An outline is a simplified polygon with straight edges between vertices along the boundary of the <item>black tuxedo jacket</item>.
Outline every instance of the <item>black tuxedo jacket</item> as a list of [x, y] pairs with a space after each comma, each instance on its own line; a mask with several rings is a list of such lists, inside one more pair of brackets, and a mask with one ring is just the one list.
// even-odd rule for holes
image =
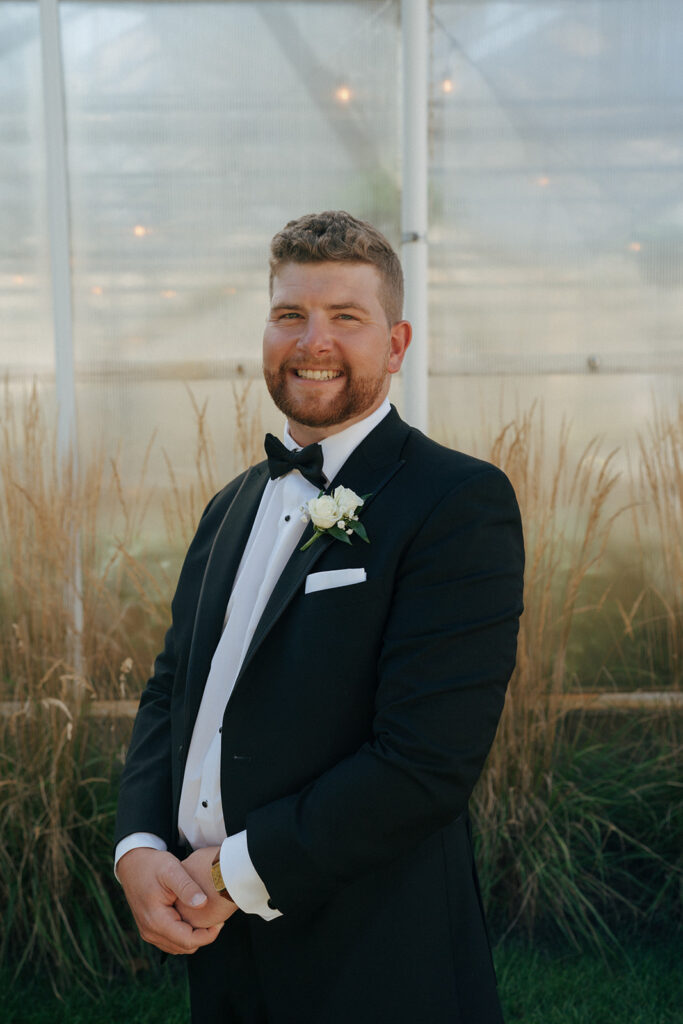
[[[250, 857], [283, 916], [269, 923], [250, 915], [249, 925], [270, 1016], [278, 1024], [491, 1024], [502, 1021], [471, 850], [466, 804], [493, 740], [515, 658], [518, 619], [522, 608], [523, 544], [517, 503], [507, 477], [491, 465], [440, 446], [403, 422], [393, 408], [347, 460], [334, 481], [369, 497], [361, 514], [371, 544], [320, 538], [304, 553], [298, 546], [277, 583], [251, 643], [223, 718], [221, 780], [224, 815], [228, 835], [246, 828]], [[142, 698], [122, 779], [116, 840], [136, 830], [156, 833], [177, 851], [177, 814], [185, 757], [234, 578], [268, 475], [262, 462], [226, 486], [208, 505], [186, 557], [172, 606], [172, 625]], [[304, 594], [310, 572], [365, 567], [367, 582]], [[313, 533], [309, 523], [301, 544]]]

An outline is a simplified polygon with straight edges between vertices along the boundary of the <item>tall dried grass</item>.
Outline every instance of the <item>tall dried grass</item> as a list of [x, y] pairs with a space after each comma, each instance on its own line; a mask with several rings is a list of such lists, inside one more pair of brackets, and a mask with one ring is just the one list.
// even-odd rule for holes
[[[170, 483], [169, 491], [163, 502], [163, 512], [169, 542], [174, 548], [180, 540], [182, 550], [186, 550], [192, 539], [202, 511], [210, 499], [226, 481], [221, 480], [218, 474], [215, 447], [207, 422], [208, 399], [200, 406], [189, 386], [187, 392], [194, 413], [196, 430], [195, 443], [195, 477], [181, 487], [171, 457], [164, 449], [164, 457]], [[252, 408], [252, 381], [233, 382], [232, 389], [235, 411], [234, 445], [238, 466], [245, 468], [263, 459], [263, 432], [258, 408]]]
[[[119, 665], [132, 655], [134, 661], [133, 678], [141, 683], [155, 650], [154, 641], [144, 643], [151, 622], [163, 626], [168, 581], [131, 557], [143, 531], [149, 496], [145, 494], [144, 477], [152, 446], [150, 442], [136, 490], [137, 503], [126, 498], [118, 461], [94, 452], [77, 475], [58, 463], [52, 430], [41, 411], [40, 397], [34, 386], [19, 416], [6, 388], [0, 428], [0, 534], [3, 577], [0, 589], [0, 618], [5, 636], [0, 653], [0, 678], [5, 695], [19, 701], [46, 696], [70, 701], [75, 693], [105, 698], [120, 695]], [[80, 600], [82, 623], [72, 597], [77, 594]]]
[[[637, 732], [609, 723], [603, 741], [582, 721], [564, 716], [555, 697], [576, 682], [569, 659], [570, 641], [577, 633], [603, 630], [607, 642], [611, 630], [600, 623], [614, 621], [612, 579], [600, 590], [599, 581], [605, 577], [605, 556], [612, 526], [627, 509], [614, 506], [614, 451], [603, 457], [596, 438], [576, 457], [570, 456], [569, 429], [564, 425], [553, 449], [547, 445], [541, 409], [534, 407], [503, 428], [485, 454], [508, 473], [520, 501], [526, 541], [525, 612], [521, 622], [517, 661], [498, 735], [472, 803], [481, 852], [483, 888], [488, 901], [505, 910], [506, 933], [520, 925], [530, 932], [540, 919], [549, 920], [575, 946], [617, 941], [611, 924], [625, 915], [640, 921], [652, 919], [672, 889], [671, 878], [683, 878], [675, 849], [648, 818], [654, 787], [668, 815], [681, 804], [675, 769], [680, 752], [673, 727], [662, 733], [661, 722], [641, 718]], [[659, 419], [647, 456], [649, 493], [658, 496], [671, 459], [672, 436]], [[675, 519], [672, 502], [666, 510], [655, 505], [660, 522], [672, 529]], [[604, 657], [616, 650], [612, 642], [605, 644]], [[628, 750], [626, 765], [619, 755], [620, 748]], [[650, 503], [642, 499], [636, 503], [642, 512]], [[680, 562], [671, 569], [680, 582]], [[643, 771], [627, 778], [639, 762]]]
[[633, 523], [643, 570], [642, 588], [631, 608], [619, 606], [627, 635], [636, 640], [635, 632], [639, 631], [643, 653], [651, 677], [667, 673], [666, 683], [678, 689], [683, 681], [683, 401], [679, 401], [677, 410], [669, 414], [656, 408], [645, 433], [638, 436], [639, 465], [634, 484], [634, 504]]
[[[75, 977], [93, 982], [113, 966], [140, 964], [141, 949], [111, 873], [110, 846], [116, 776], [130, 723], [98, 723], [88, 716], [89, 699], [137, 695], [163, 635], [175, 570], [206, 501], [220, 485], [205, 407], [191, 397], [196, 419], [196, 475], [189, 485], [181, 483], [167, 459], [170, 484], [164, 508], [172, 566], [165, 573], [150, 552], [144, 519], [150, 500], [144, 469], [134, 488], [127, 487], [118, 460], [94, 455], [78, 476], [60, 471], [38, 393], [34, 390], [20, 416], [6, 393], [0, 432], [0, 698], [15, 701], [13, 714], [0, 720], [0, 906], [0, 956], [48, 974], [61, 986]], [[554, 443], [546, 438], [540, 409], [534, 407], [506, 426], [482, 453], [507, 470], [521, 501], [527, 541], [526, 611], [521, 626], [518, 663], [505, 713], [486, 771], [473, 799], [485, 892], [505, 927], [532, 926], [551, 917], [571, 941], [601, 943], [621, 909], [647, 919], [674, 902], [675, 852], [671, 847], [673, 744], [663, 747], [654, 723], [639, 719], [639, 730], [602, 742], [559, 715], [553, 697], [572, 683], [571, 639], [576, 631], [595, 629], [612, 599], [599, 588], [598, 598], [588, 603], [583, 590], [605, 572], [604, 555], [615, 516], [613, 453], [603, 458], [595, 441], [574, 458], [566, 428]], [[681, 427], [675, 449], [662, 420], [647, 443], [664, 451], [645, 449], [655, 477], [645, 476], [649, 492], [637, 501], [670, 501], [656, 474], [671, 476], [672, 458], [680, 458]], [[246, 383], [235, 391], [236, 450], [244, 464], [260, 458], [260, 429]], [[82, 628], [64, 598], [80, 587], [83, 610]], [[659, 587], [679, 617], [682, 609], [665, 584]], [[73, 637], [80, 632], [82, 654], [75, 659]], [[628, 753], [625, 759], [614, 757], [620, 743]], [[73, 557], [77, 537], [81, 559]], [[665, 528], [675, 530], [675, 514]]]
[[[136, 585], [125, 558], [126, 547], [141, 527], [141, 519], [124, 505], [116, 466], [105, 483], [105, 459], [95, 457], [78, 476], [58, 463], [52, 438], [35, 387], [19, 416], [5, 390], [0, 433], [0, 523], [2, 583], [0, 587], [0, 697], [13, 702], [13, 712], [0, 721], [2, 747], [0, 781], [0, 903], [5, 909], [0, 919], [0, 955], [55, 977], [75, 969], [79, 977], [94, 977], [113, 959], [129, 961], [132, 947], [105, 872], [113, 805], [112, 782], [117, 728], [96, 736], [86, 713], [89, 697], [110, 695], [120, 690], [119, 667], [134, 653], [135, 660], [151, 656], [144, 643], [130, 635], [129, 611], [134, 603], [153, 619], [154, 601]], [[115, 526], [107, 511], [118, 508]], [[119, 533], [114, 532], [102, 533], [105, 521]]]
[[[90, 700], [137, 696], [162, 641], [177, 564], [204, 505], [218, 487], [214, 449], [206, 423], [206, 411], [189, 391], [196, 422], [196, 475], [190, 485], [181, 486], [167, 458], [170, 486], [164, 508], [173, 565], [167, 574], [151, 557], [138, 557], [152, 492], [144, 482], [154, 439], [148, 445], [138, 481], [126, 486], [118, 459], [93, 452], [78, 475], [58, 463], [53, 435], [35, 386], [19, 412], [5, 387], [0, 432], [0, 696], [11, 713], [0, 719], [0, 904], [7, 909], [0, 917], [0, 960], [10, 957], [19, 971], [26, 964], [49, 975], [58, 986], [75, 977], [92, 983], [115, 964], [129, 966], [140, 962], [141, 948], [111, 874], [111, 850], [116, 778], [131, 725], [124, 721], [97, 722], [88, 715]], [[242, 456], [253, 455], [258, 416], [248, 408], [248, 384], [236, 390], [236, 444]]]

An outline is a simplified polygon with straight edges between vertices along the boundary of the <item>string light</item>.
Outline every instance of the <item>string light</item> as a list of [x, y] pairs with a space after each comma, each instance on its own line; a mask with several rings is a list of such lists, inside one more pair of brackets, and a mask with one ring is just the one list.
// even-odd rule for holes
[[549, 184], [549, 178], [546, 176], [542, 176], [537, 179], [537, 184], [541, 187], [547, 187]]
[[12, 276], [12, 283], [16, 285], [22, 285], [25, 283], [25, 279], [21, 274], [17, 274]]
[[443, 93], [448, 94], [452, 93], [454, 90], [454, 83], [450, 77], [445, 77], [441, 83], [441, 88]]
[[642, 247], [640, 243], [636, 241], [632, 241], [628, 247], [630, 251], [635, 252], [640, 252]]
[[176, 291], [172, 289], [169, 289], [162, 291], [162, 296], [167, 299], [170, 299], [176, 296]]
[[91, 294], [95, 296], [101, 296], [103, 293], [103, 289], [99, 286], [94, 286], [89, 290], [91, 290]]
[[148, 233], [148, 229], [142, 225], [138, 224], [133, 228], [133, 232], [136, 237], [144, 237]]
[[344, 104], [348, 103], [351, 99], [352, 95], [351, 91], [349, 87], [345, 85], [341, 85], [336, 89], [335, 94], [336, 97], [339, 102]]

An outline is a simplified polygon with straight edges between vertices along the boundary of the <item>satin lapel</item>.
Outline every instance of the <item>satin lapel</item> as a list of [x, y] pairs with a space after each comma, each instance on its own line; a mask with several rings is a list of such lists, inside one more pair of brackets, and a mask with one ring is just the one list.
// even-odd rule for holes
[[239, 490], [232, 501], [216, 533], [205, 570], [198, 602], [188, 662], [185, 713], [186, 731], [193, 728], [214, 652], [221, 635], [227, 605], [239, 564], [251, 530], [268, 477], [266, 464], [261, 464], [249, 470]]
[[[392, 410], [355, 450], [340, 470], [328, 489], [333, 490], [335, 486], [342, 484], [360, 495], [370, 495], [366, 502], [366, 507], [374, 501], [381, 490], [404, 463], [399, 456], [410, 427], [401, 421], [393, 406]], [[310, 522], [275, 586], [256, 629], [236, 681], [237, 686], [255, 653], [300, 587], [316, 562], [331, 544], [340, 542], [324, 535], [303, 553], [300, 549], [313, 534], [313, 528]]]

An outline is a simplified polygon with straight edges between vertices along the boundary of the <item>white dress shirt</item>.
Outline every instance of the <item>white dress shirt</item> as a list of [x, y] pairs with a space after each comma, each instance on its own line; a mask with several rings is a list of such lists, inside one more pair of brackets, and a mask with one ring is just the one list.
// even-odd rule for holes
[[[214, 654], [191, 740], [183, 780], [179, 810], [179, 834], [194, 849], [219, 845], [221, 872], [230, 896], [242, 911], [258, 914], [267, 921], [281, 914], [268, 906], [269, 894], [249, 857], [246, 831], [227, 837], [223, 817], [220, 784], [221, 739], [220, 724], [250, 642], [275, 585], [302, 536], [305, 527], [300, 506], [318, 494], [318, 489], [295, 470], [282, 477], [267, 482], [235, 579], [226, 612], [223, 633]], [[364, 419], [322, 440], [323, 470], [328, 482], [332, 481], [355, 448], [390, 411], [389, 399], [385, 399], [378, 409]], [[115, 864], [131, 849], [145, 846], [165, 851], [166, 845], [160, 837], [146, 833], [133, 833], [122, 840], [116, 847]], [[285, 425], [284, 443], [290, 450], [298, 447]]]

